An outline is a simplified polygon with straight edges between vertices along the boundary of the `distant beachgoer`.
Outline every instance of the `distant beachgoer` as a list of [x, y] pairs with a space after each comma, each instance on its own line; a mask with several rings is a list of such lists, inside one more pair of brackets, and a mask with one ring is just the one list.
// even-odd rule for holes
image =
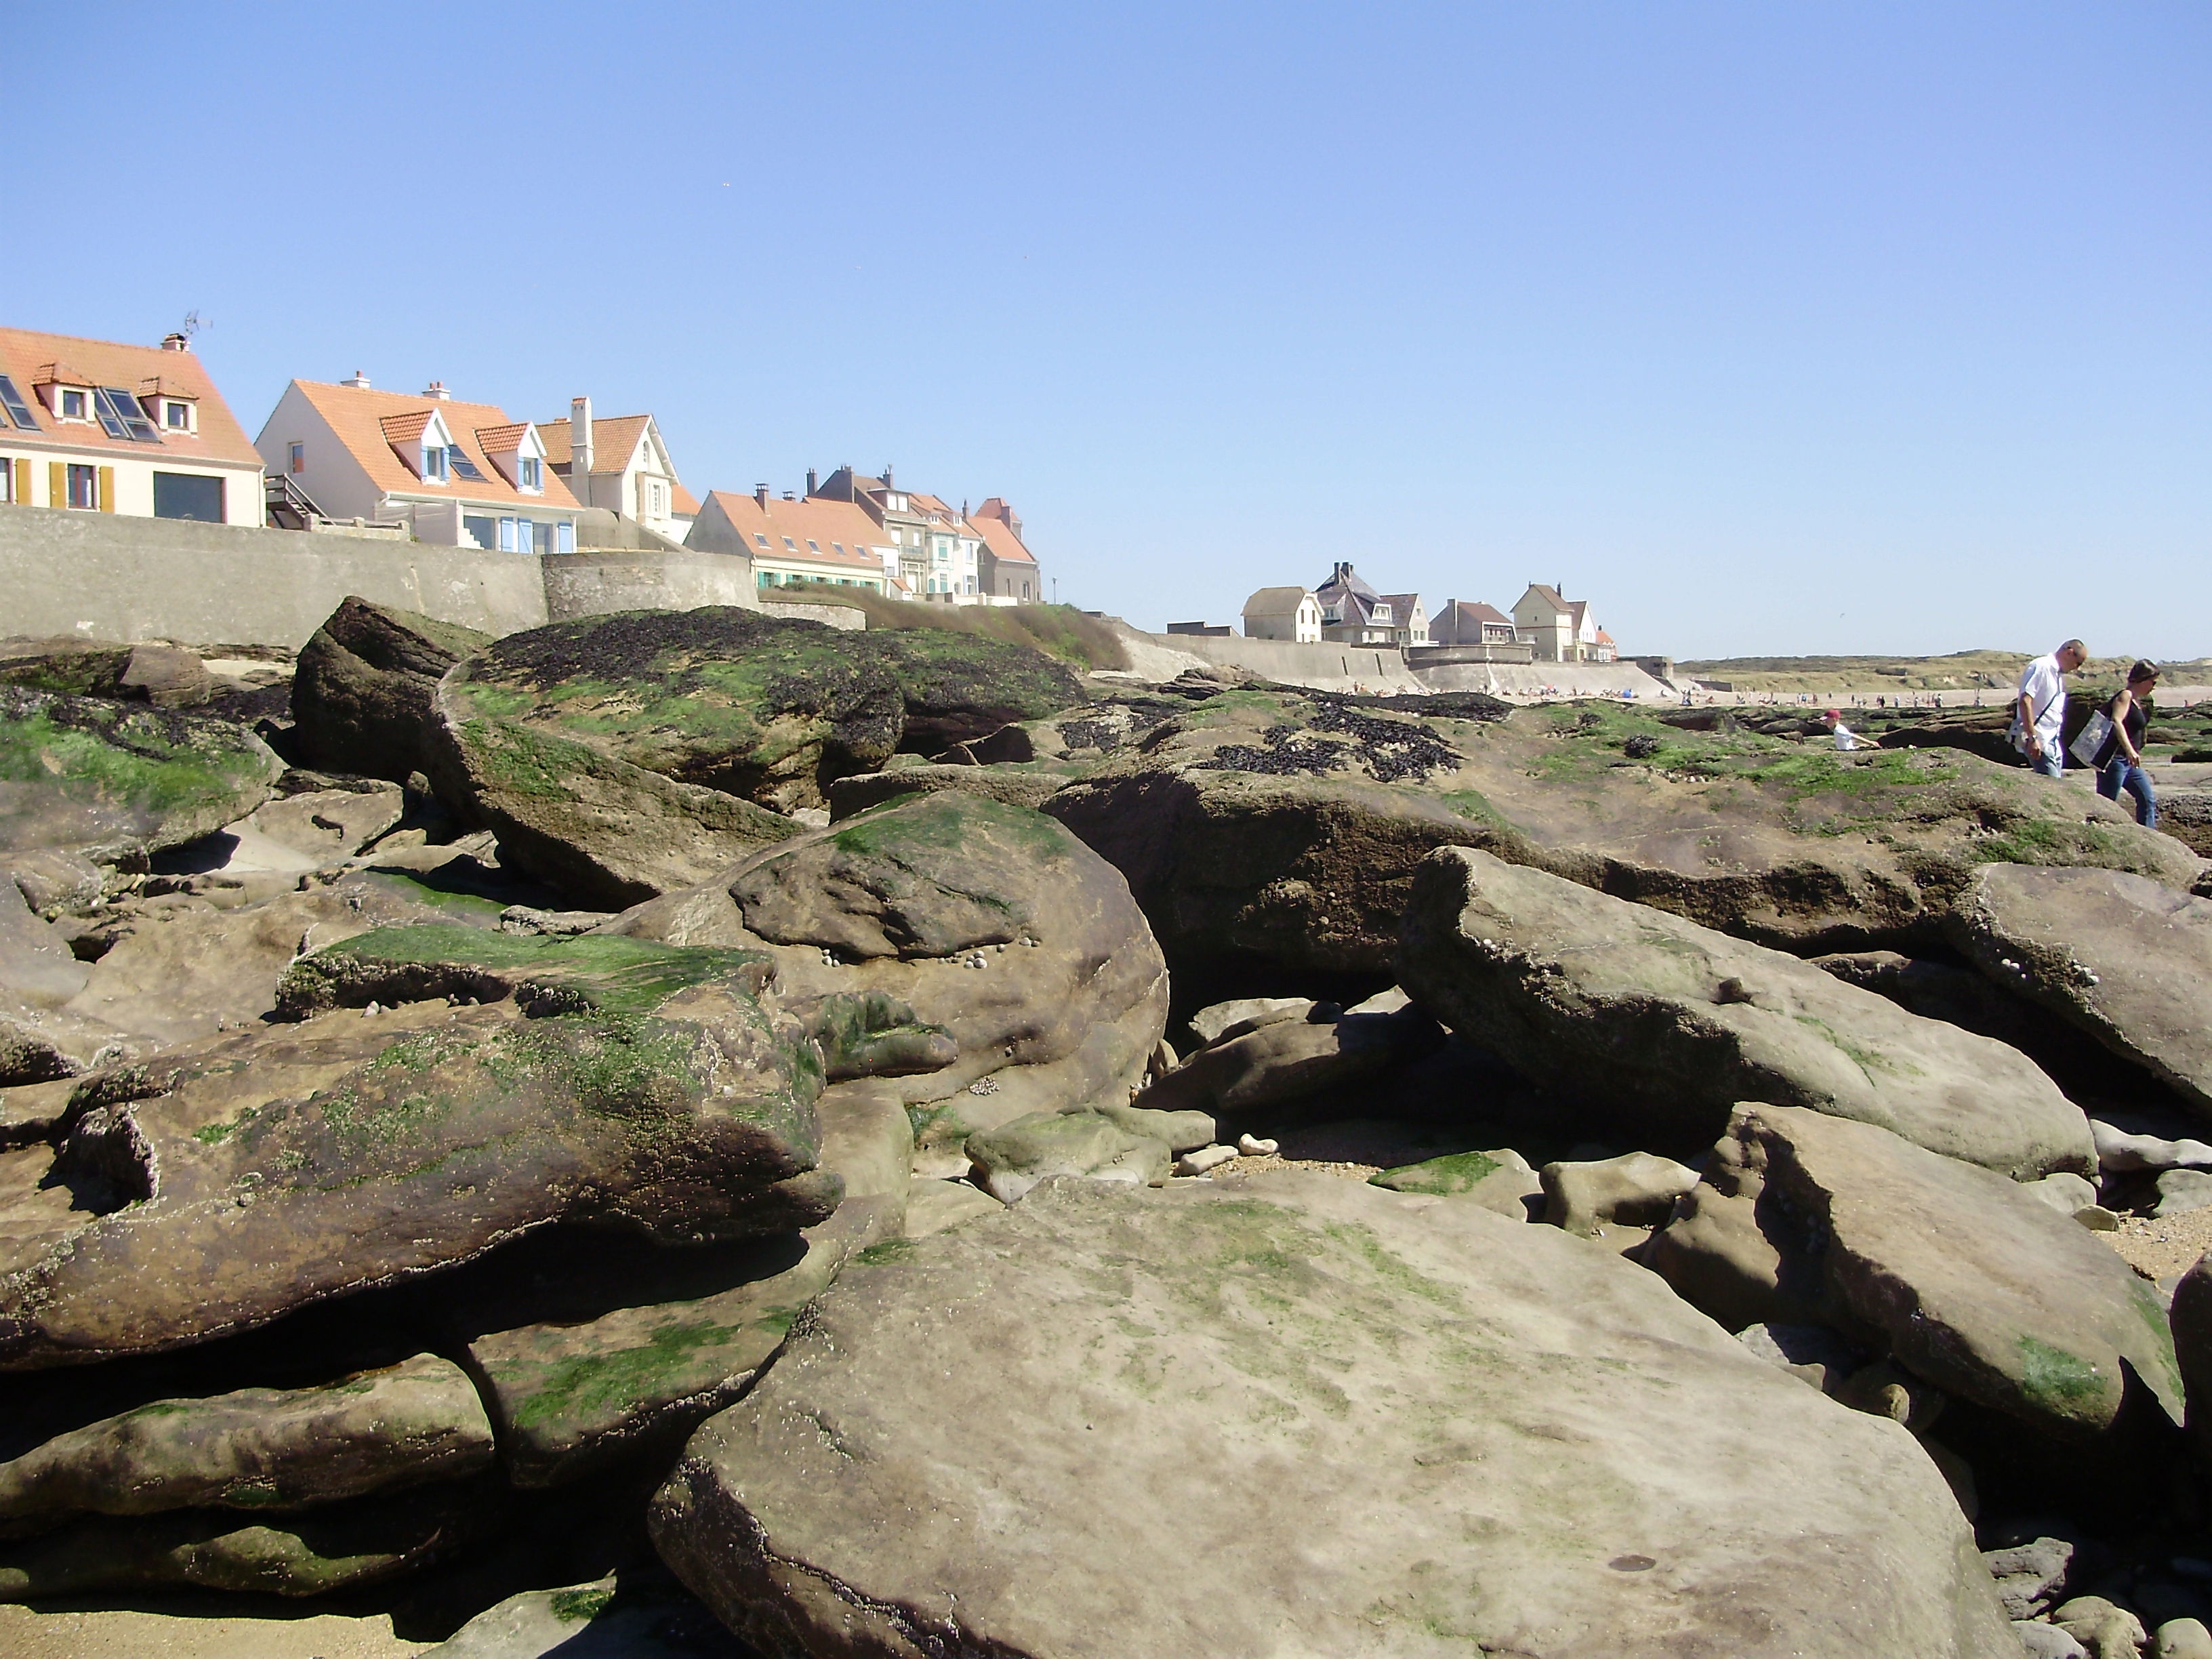
[[2039, 775], [2057, 779], [2064, 774], [2064, 749], [2061, 739], [2067, 698], [2063, 676], [2078, 671], [2088, 658], [2086, 647], [2079, 639], [2069, 639], [2050, 654], [2030, 660], [2022, 672], [2016, 697], [2014, 723], [2014, 744]]
[[1831, 731], [1836, 750], [1848, 752], [1864, 747], [1877, 748], [1881, 746], [1877, 739], [1853, 732], [1844, 721], [1839, 709], [1829, 708], [1820, 717]]
[[2096, 787], [2100, 794], [2116, 802], [2124, 790], [2135, 799], [2139, 823], [2146, 829], [2155, 829], [2158, 819], [2156, 799], [2151, 781], [2142, 766], [2142, 747], [2147, 724], [2147, 703], [2157, 683], [2158, 671], [2152, 663], [2138, 659], [2128, 672], [2126, 684], [2108, 703], [2104, 711], [2114, 727], [2094, 757], [2099, 773]]

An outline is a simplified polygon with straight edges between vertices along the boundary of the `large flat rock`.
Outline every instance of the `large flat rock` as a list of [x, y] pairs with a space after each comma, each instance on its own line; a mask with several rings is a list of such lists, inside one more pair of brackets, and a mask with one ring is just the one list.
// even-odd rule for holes
[[1428, 1008], [1468, 1040], [1492, 1050], [1526, 1073], [1679, 1129], [1720, 1133], [1735, 1102], [1760, 1099], [1875, 1124], [1932, 1151], [2027, 1180], [2061, 1169], [2089, 1174], [2097, 1165], [2087, 1119], [2027, 1057], [1997, 1042], [1914, 1014], [1797, 958], [1470, 848], [1446, 848], [1425, 864], [1404, 916], [1403, 984]]
[[1946, 925], [1952, 939], [1984, 972], [2162, 1079], [2198, 1110], [2212, 1115], [2212, 902], [2124, 872], [2002, 866], [1985, 869]]
[[766, 963], [753, 954], [591, 938], [562, 941], [431, 924], [375, 931], [301, 960], [285, 981], [286, 1011], [311, 1017], [208, 1042], [84, 1079], [53, 1142], [6, 1155], [10, 1189], [0, 1231], [0, 1369], [75, 1363], [201, 1341], [331, 1297], [453, 1266], [531, 1229], [562, 1222], [628, 1229], [670, 1243], [770, 1235], [823, 1219], [837, 1199], [836, 1179], [815, 1174], [820, 1054], [801, 1023], [763, 998]]
[[1632, 1659], [1697, 1653], [2011, 1656], [2018, 1648], [1943, 1480], [1900, 1427], [1842, 1409], [1756, 1358], [1644, 1273], [1584, 1243], [1454, 1200], [1401, 1195], [1321, 1176], [1284, 1176], [1154, 1191], [1052, 1182], [1003, 1217], [910, 1243], [894, 1260], [848, 1270], [755, 1391], [699, 1431], [654, 1506], [655, 1541], [688, 1584], [759, 1648], [813, 1656], [933, 1653], [1181, 1659], [1197, 1654], [1462, 1655], [1475, 1651]]
[[1387, 971], [1413, 873], [1436, 846], [1468, 845], [1755, 940], [1802, 951], [1924, 941], [1982, 864], [2002, 861], [2122, 868], [2186, 890], [2198, 874], [2196, 857], [2172, 838], [2137, 828], [2125, 810], [1956, 750], [1849, 754], [1754, 732], [1685, 732], [1644, 711], [1614, 706], [1546, 706], [1483, 719], [1457, 700], [1348, 698], [1277, 689], [1233, 690], [1194, 705], [1134, 741], [1108, 733], [1112, 746], [1077, 751], [1082, 773], [1045, 806], [1124, 872], [1177, 969], [1220, 960], [1305, 969]]
[[[1782, 1282], [1818, 1316], [1947, 1391], [2005, 1413], [2050, 1435], [2079, 1439], [2112, 1426], [2134, 1375], [2177, 1424], [2183, 1419], [2183, 1385], [2165, 1310], [2157, 1292], [2101, 1241], [2021, 1183], [1925, 1151], [1881, 1128], [1798, 1109], [1748, 1103], [1739, 1109], [1708, 1182], [1726, 1200], [1745, 1205], [1778, 1261]], [[1698, 1280], [1678, 1274], [1662, 1237], [1652, 1259], [1694, 1301], [1701, 1298]]]
[[297, 740], [310, 763], [331, 770], [404, 781], [426, 763], [425, 737], [434, 719], [434, 699], [438, 681], [456, 662], [490, 645], [491, 636], [419, 614], [349, 596], [312, 635], [298, 656], [290, 693]]

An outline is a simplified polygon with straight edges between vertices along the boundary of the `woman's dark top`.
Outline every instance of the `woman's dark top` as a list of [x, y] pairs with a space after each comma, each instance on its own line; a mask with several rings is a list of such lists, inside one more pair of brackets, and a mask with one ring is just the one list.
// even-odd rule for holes
[[[2137, 698], [2131, 701], [2124, 722], [2125, 732], [2133, 752], [2141, 756], [2147, 721], [2143, 702]], [[2120, 754], [2117, 731], [2105, 740], [2097, 751], [2095, 766], [2101, 770]], [[2119, 699], [2117, 694], [2104, 711], [2109, 720]]]

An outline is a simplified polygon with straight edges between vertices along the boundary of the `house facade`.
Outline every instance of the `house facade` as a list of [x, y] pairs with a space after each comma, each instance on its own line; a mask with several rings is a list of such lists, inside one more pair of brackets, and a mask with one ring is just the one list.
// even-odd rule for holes
[[457, 401], [436, 383], [420, 395], [378, 392], [359, 374], [342, 384], [292, 381], [255, 442], [262, 463], [307, 497], [325, 517], [405, 523], [422, 543], [527, 553], [571, 552], [576, 546], [577, 501], [547, 464], [546, 448], [532, 422], [513, 421], [498, 406]]
[[914, 595], [936, 590], [929, 586], [933, 576], [928, 519], [915, 504], [913, 495], [896, 487], [890, 467], [881, 477], [860, 474], [848, 463], [818, 482], [811, 470], [807, 480], [807, 498], [841, 501], [857, 507], [868, 514], [877, 529], [871, 544], [882, 550], [879, 555], [886, 578], [896, 578]]
[[1534, 660], [1569, 662], [1613, 660], [1614, 656], [1599, 654], [1613, 651], [1609, 636], [1603, 640], [1588, 601], [1566, 601], [1554, 586], [1533, 583], [1515, 605], [1512, 615], [1518, 637], [1531, 646]]
[[1002, 497], [988, 498], [968, 518], [981, 541], [979, 570], [981, 593], [1023, 603], [1042, 603], [1047, 597], [1041, 566], [1022, 537], [1022, 521]]
[[1513, 619], [1486, 603], [1453, 600], [1449, 600], [1430, 625], [1431, 643], [1449, 646], [1515, 645], [1520, 639]]
[[1249, 638], [1291, 641], [1297, 643], [1320, 643], [1322, 639], [1322, 605], [1312, 592], [1301, 586], [1277, 586], [1260, 589], [1247, 599], [1242, 611], [1244, 635]]
[[857, 503], [818, 497], [771, 497], [765, 484], [750, 495], [712, 490], [701, 507], [686, 545], [705, 551], [750, 555], [760, 590], [807, 582], [862, 587], [880, 593], [890, 592], [884, 559], [874, 544], [878, 526]]
[[[1427, 623], [1417, 595], [1382, 595], [1357, 574], [1350, 562], [1339, 562], [1326, 581], [1312, 590], [1322, 611], [1322, 639], [1327, 642], [1401, 648], [1411, 643], [1427, 643]], [[1418, 624], [1419, 638], [1413, 637]]]
[[262, 460], [181, 333], [150, 347], [0, 328], [0, 503], [248, 526], [264, 522]]
[[672, 541], [684, 542], [700, 511], [700, 503], [682, 484], [654, 417], [651, 414], [594, 418], [589, 398], [573, 398], [569, 416], [537, 424], [550, 468], [565, 482], [580, 506], [605, 508], [633, 520]]

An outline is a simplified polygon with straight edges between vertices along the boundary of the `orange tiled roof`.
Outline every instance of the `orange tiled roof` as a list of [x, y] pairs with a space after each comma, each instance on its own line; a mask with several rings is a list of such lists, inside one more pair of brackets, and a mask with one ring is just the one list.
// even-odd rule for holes
[[672, 485], [672, 507], [673, 514], [678, 516], [696, 518], [701, 510], [701, 504], [678, 480]]
[[[875, 521], [857, 504], [817, 497], [798, 500], [769, 499], [764, 508], [756, 495], [714, 490], [708, 501], [719, 506], [753, 555], [782, 558], [804, 558], [833, 565], [844, 565], [879, 577], [884, 573], [881, 558], [865, 550], [877, 538]], [[762, 535], [769, 538], [765, 548], [757, 540]], [[847, 550], [842, 555], [834, 551], [839, 545]]]
[[[40, 430], [27, 433], [0, 426], [10, 447], [98, 450], [178, 461], [195, 460], [259, 468], [260, 458], [194, 353], [0, 327], [0, 368], [33, 403]], [[40, 374], [53, 368], [64, 371], [64, 384], [133, 389], [156, 380], [166, 394], [194, 399], [198, 406], [197, 430], [187, 433], [155, 425], [161, 440], [155, 443], [110, 437], [97, 422], [61, 424], [36, 395]]]
[[979, 516], [969, 521], [992, 554], [1001, 562], [1034, 565], [1037, 562], [1005, 519], [990, 516]]
[[[514, 424], [498, 406], [295, 380], [293, 384], [327, 423], [373, 483], [386, 492], [553, 508], [574, 508], [579, 505], [561, 478], [548, 477], [540, 493], [524, 492], [510, 484], [482, 449], [478, 433]], [[433, 413], [440, 416], [456, 444], [485, 475], [479, 480], [454, 477], [445, 481], [422, 478], [392, 448], [386, 423], [418, 437]]]
[[419, 440], [433, 419], [433, 411], [427, 409], [403, 414], [386, 416], [380, 419], [380, 427], [387, 442], [396, 446], [410, 443]]
[[481, 447], [489, 455], [513, 453], [519, 450], [524, 435], [532, 428], [529, 422], [512, 422], [505, 424], [477, 428], [475, 434]]
[[[624, 469], [646, 429], [649, 416], [594, 417], [592, 423], [594, 474], [613, 473]], [[566, 469], [573, 461], [570, 420], [567, 417], [538, 424], [538, 430], [546, 447], [548, 465]]]

